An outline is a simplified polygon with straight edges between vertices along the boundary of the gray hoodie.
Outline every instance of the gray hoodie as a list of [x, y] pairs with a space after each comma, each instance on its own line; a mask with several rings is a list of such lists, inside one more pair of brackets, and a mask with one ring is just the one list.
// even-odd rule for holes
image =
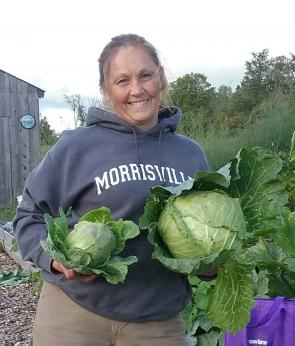
[[43, 218], [44, 212], [56, 217], [60, 206], [65, 210], [72, 206], [72, 214], [68, 219], [70, 226], [74, 225], [85, 212], [104, 206], [110, 209], [113, 219], [133, 220], [136, 224], [144, 211], [145, 202], [151, 187], [156, 185], [174, 186], [191, 177], [199, 170], [208, 170], [207, 162], [203, 152], [199, 145], [190, 139], [175, 133], [180, 115], [179, 108], [172, 107], [159, 110], [159, 123], [146, 133], [114, 115], [97, 108], [90, 108], [88, 114], [87, 127], [74, 130], [65, 131], [58, 142], [47, 154], [42, 161], [29, 176], [24, 189], [22, 203], [18, 208], [14, 222], [14, 232], [23, 258], [32, 262], [36, 267], [41, 268], [43, 279], [58, 286], [74, 301], [88, 310], [111, 319], [125, 321], [155, 321], [165, 319], [179, 312], [185, 307], [191, 296], [191, 289], [185, 276], [168, 270], [157, 261], [151, 259], [152, 247], [147, 238], [147, 232], [142, 230], [139, 236], [127, 242], [122, 256], [136, 255], [140, 261], [130, 266], [124, 283], [113, 285], [99, 277], [92, 282], [85, 283], [77, 279], [71, 280], [66, 279], [63, 274], [56, 274], [51, 271], [51, 260], [40, 246], [40, 240], [47, 238], [47, 231]]

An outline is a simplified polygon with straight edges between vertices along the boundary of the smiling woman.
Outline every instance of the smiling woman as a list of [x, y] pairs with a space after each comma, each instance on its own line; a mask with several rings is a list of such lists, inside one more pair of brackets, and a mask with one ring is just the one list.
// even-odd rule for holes
[[136, 126], [144, 130], [148, 130], [156, 124], [158, 120], [158, 113], [162, 92], [167, 88], [167, 83], [165, 75], [154, 47], [142, 38], [136, 35], [126, 35], [125, 37], [119, 36], [115, 38], [106, 46], [99, 59], [101, 76], [100, 81], [101, 90], [107, 102], [119, 117]]
[[107, 100], [112, 106], [117, 115], [134, 125], [146, 131], [157, 123], [158, 113], [160, 102], [160, 92], [163, 88], [163, 70], [156, 65], [151, 58], [142, 48], [136, 47], [127, 47], [120, 49], [112, 59], [108, 72], [108, 81], [106, 85], [102, 90]]
[[33, 344], [45, 346], [74, 344], [79, 345], [96, 344], [102, 346], [117, 345], [126, 346], [134, 345], [181, 346], [186, 345], [184, 325], [179, 315], [191, 298], [191, 288], [185, 275], [171, 271], [152, 259], [152, 247], [144, 230], [135, 238], [127, 241], [123, 256], [135, 256], [139, 259], [128, 271], [125, 281], [118, 284], [107, 282], [102, 275], [80, 275], [72, 268], [67, 268], [42, 250], [40, 243], [49, 236], [44, 221], [44, 213], [56, 217], [60, 208], [73, 211], [66, 219], [70, 228], [88, 211], [103, 207], [109, 208], [113, 220], [120, 223], [127, 220], [137, 223], [144, 212], [144, 208], [151, 186], [176, 186], [199, 171], [208, 170], [206, 158], [198, 143], [175, 132], [181, 115], [180, 109], [172, 106], [160, 108], [167, 86], [165, 74], [154, 47], [142, 37], [132, 34], [115, 36], [102, 52], [99, 59], [100, 81], [101, 90], [112, 112], [92, 106], [88, 111], [86, 127], [64, 132], [36, 169], [29, 176], [14, 222], [14, 231], [22, 256], [40, 268], [45, 282], [38, 305], [33, 334]]

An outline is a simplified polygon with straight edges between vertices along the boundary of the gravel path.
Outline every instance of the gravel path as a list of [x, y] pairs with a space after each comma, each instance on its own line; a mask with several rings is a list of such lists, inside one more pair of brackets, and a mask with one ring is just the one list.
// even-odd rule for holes
[[[32, 283], [24, 283], [14, 286], [0, 286], [0, 346], [26, 346], [30, 345], [30, 341], [38, 297], [38, 293], [36, 293], [36, 284]], [[17, 269], [19, 266], [3, 251], [0, 255], [0, 272], [7, 271], [11, 271]]]

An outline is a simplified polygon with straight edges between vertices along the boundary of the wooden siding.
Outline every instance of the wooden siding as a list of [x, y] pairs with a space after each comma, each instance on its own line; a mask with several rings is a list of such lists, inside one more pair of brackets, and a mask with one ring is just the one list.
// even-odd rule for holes
[[[0, 208], [7, 207], [22, 191], [28, 175], [40, 160], [40, 141], [39, 118], [39, 97], [44, 97], [44, 91], [12, 75], [0, 70]], [[35, 126], [31, 129], [26, 129], [21, 126], [20, 119], [27, 114], [34, 116], [35, 120]]]

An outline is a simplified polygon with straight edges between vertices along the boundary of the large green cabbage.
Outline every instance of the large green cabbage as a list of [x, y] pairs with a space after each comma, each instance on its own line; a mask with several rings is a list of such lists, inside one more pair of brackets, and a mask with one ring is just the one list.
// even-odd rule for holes
[[173, 256], [175, 258], [191, 259], [203, 257], [207, 257], [215, 253], [219, 253], [223, 250], [235, 250], [241, 247], [241, 238], [245, 238], [246, 230], [246, 225], [243, 213], [237, 199], [233, 199], [224, 193], [213, 191], [195, 191], [176, 197], [170, 197], [160, 215], [158, 225], [158, 230], [159, 234]]

